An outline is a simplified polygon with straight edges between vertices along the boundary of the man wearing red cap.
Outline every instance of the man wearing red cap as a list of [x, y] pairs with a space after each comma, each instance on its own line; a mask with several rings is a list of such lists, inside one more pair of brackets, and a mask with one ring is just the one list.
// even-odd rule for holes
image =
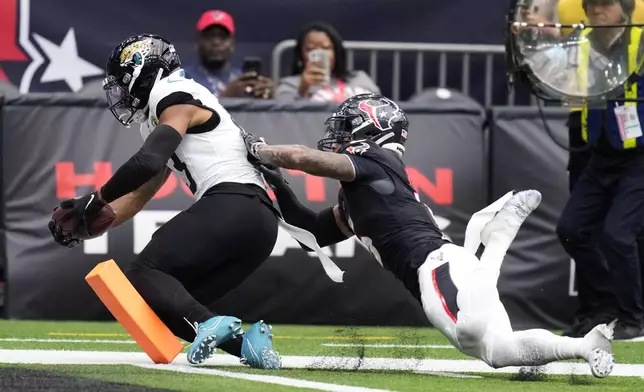
[[187, 77], [193, 79], [198, 83], [210, 89], [215, 96], [222, 97], [248, 97], [273, 98], [273, 85], [269, 78], [254, 74], [243, 74], [240, 69], [232, 66], [230, 61], [235, 49], [235, 22], [231, 15], [221, 10], [210, 10], [203, 13], [197, 23], [199, 64], [185, 67]]

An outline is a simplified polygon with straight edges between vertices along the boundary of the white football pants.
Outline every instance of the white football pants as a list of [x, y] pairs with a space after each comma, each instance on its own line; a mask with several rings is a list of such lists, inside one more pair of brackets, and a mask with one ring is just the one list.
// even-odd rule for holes
[[[573, 359], [588, 359], [592, 348], [585, 339], [562, 337], [541, 329], [535, 329], [517, 332], [513, 331], [508, 314], [500, 300], [497, 284], [503, 259], [510, 245], [506, 237], [492, 234], [480, 260], [474, 255], [480, 241], [465, 241], [469, 249], [452, 244], [448, 244], [429, 254], [425, 262], [418, 270], [422, 304], [429, 321], [446, 336], [455, 347], [465, 354], [482, 360], [494, 368], [509, 366], [539, 366], [558, 360]], [[489, 219], [489, 213], [488, 218], [479, 223], [479, 229], [474, 232], [480, 239], [480, 230]], [[471, 234], [469, 224], [467, 236]]]

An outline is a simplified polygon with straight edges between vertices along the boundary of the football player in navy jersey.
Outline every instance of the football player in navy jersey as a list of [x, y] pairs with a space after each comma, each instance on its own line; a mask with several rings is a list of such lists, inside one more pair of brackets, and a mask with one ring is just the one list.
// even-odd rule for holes
[[[523, 222], [541, 201], [541, 194], [535, 190], [509, 193], [484, 211], [493, 212], [482, 224], [479, 219], [485, 215], [476, 213], [468, 225], [468, 236], [477, 235], [485, 248], [479, 260], [473, 250], [452, 244], [436, 225], [431, 209], [420, 201], [407, 176], [402, 158], [409, 129], [408, 118], [395, 102], [378, 94], [360, 94], [346, 100], [325, 123], [325, 137], [319, 141], [317, 150], [297, 145], [267, 145], [264, 140], [242, 130], [250, 160], [259, 167], [274, 191], [282, 214], [287, 222], [313, 233], [320, 247], [331, 245], [354, 235], [373, 255], [377, 262], [396, 276], [422, 305], [430, 322], [461, 352], [481, 360], [495, 368], [510, 366], [534, 366], [567, 359], [585, 359], [595, 377], [606, 377], [612, 370], [614, 362], [611, 344], [614, 324], [597, 326], [583, 338], [562, 337], [540, 329], [514, 332], [496, 287], [503, 259]], [[281, 176], [278, 167], [300, 170], [310, 174], [336, 179], [341, 182], [337, 205], [317, 213], [302, 206]], [[475, 233], [469, 233], [471, 224]]]

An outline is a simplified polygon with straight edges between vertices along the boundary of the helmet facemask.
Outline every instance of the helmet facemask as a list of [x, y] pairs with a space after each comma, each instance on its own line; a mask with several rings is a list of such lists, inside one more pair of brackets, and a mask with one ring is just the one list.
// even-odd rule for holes
[[[120, 122], [128, 128], [132, 122], [141, 123], [146, 122], [148, 115], [148, 97], [141, 97], [142, 99], [134, 96], [131, 92], [131, 84], [127, 84], [127, 80], [131, 77], [129, 73], [125, 73], [121, 82], [118, 81], [115, 76], [111, 75], [104, 80], [103, 87], [105, 91], [109, 109], [118, 120]], [[159, 69], [153, 84], [157, 82], [162, 76], [163, 70]]]
[[325, 121], [325, 133], [323, 138], [318, 141], [318, 149], [324, 151], [337, 151], [339, 147], [347, 144], [352, 141], [351, 122], [354, 118], [360, 118], [357, 116], [345, 116], [334, 114]]

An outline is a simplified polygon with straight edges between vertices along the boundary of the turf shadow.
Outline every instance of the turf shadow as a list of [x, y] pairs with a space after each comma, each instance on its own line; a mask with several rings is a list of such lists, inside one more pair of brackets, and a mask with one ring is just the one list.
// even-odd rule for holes
[[0, 391], [5, 392], [28, 392], [32, 391], [63, 392], [78, 391], [107, 392], [165, 392], [171, 390], [163, 389], [158, 389], [126, 384], [110, 382], [58, 374], [53, 372], [32, 369], [28, 369], [12, 367], [0, 367]]

